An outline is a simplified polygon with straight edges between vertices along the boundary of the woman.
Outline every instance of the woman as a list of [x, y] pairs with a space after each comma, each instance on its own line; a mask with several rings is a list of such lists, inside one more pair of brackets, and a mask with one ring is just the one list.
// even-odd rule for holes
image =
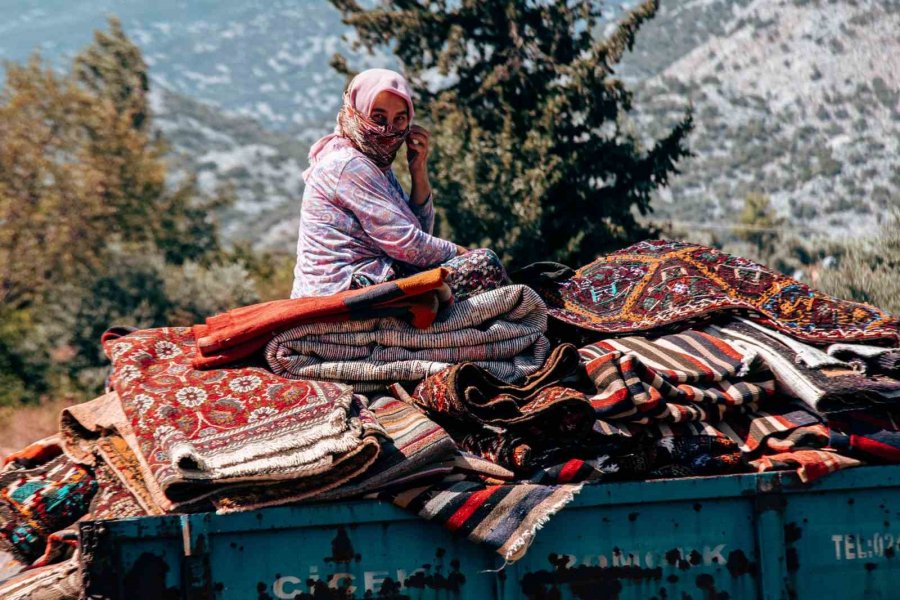
[[[303, 174], [306, 184], [302, 205], [292, 297], [320, 296], [383, 282], [443, 263], [450, 272], [448, 283], [458, 299], [509, 282], [496, 254], [488, 250], [469, 251], [456, 243], [433, 236], [434, 211], [427, 169], [429, 133], [420, 126], [412, 124], [414, 110], [409, 86], [401, 74], [385, 69], [370, 69], [355, 76], [346, 90], [334, 133], [321, 138], [312, 147], [309, 154], [310, 166]], [[404, 192], [390, 166], [403, 142], [407, 144], [408, 166], [412, 183], [410, 195]]]

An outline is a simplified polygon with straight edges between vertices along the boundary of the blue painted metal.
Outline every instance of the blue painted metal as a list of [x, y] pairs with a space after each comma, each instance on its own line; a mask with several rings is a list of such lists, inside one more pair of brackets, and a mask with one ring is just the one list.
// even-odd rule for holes
[[170, 598], [261, 599], [290, 598], [529, 599], [718, 599], [731, 598], [792, 599], [844, 597], [896, 598], [900, 571], [900, 466], [859, 468], [836, 473], [810, 486], [801, 485], [794, 475], [776, 473], [597, 485], [588, 486], [541, 530], [525, 558], [498, 573], [501, 562], [495, 554], [390, 505], [365, 501], [283, 507], [229, 515], [204, 514], [91, 522], [82, 525], [83, 565], [87, 598]]

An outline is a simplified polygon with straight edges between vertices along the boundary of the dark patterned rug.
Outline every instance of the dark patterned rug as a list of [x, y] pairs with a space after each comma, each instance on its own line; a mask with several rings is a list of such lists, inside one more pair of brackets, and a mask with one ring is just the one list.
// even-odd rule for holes
[[609, 335], [685, 327], [725, 313], [743, 313], [759, 323], [772, 327], [798, 339], [816, 343], [859, 341], [877, 341], [897, 345], [900, 340], [900, 319], [872, 306], [834, 298], [755, 262], [711, 248], [682, 242], [657, 240], [642, 242], [598, 259], [572, 273], [558, 270], [551, 276], [529, 272], [529, 282], [547, 303], [552, 317], [580, 329]]

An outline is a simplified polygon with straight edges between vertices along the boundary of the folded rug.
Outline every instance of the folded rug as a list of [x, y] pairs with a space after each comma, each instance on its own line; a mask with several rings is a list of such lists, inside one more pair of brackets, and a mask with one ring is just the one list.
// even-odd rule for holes
[[742, 412], [754, 410], [760, 400], [772, 395], [776, 389], [772, 373], [751, 353], [741, 351], [721, 338], [704, 332], [689, 330], [653, 340], [636, 336], [619, 339], [610, 339], [586, 346], [579, 351], [597, 391], [590, 399], [597, 417], [606, 420], [646, 423], [656, 420], [672, 422], [703, 421], [714, 423], [721, 421], [726, 412]]
[[593, 424], [593, 410], [584, 392], [569, 388], [565, 384], [582, 385], [586, 382], [577, 349], [569, 344], [555, 348], [544, 365], [517, 385], [506, 383], [475, 363], [464, 363], [452, 366], [426, 379], [418, 385], [411, 396], [407, 396], [396, 386], [390, 387], [396, 396], [423, 408], [455, 438], [462, 449], [517, 471], [532, 468], [532, 451], [574, 442], [591, 431]]
[[362, 422], [350, 415], [354, 397], [350, 387], [334, 383], [287, 380], [261, 368], [198, 370], [191, 366], [197, 350], [190, 328], [164, 328], [138, 331], [121, 338], [108, 337], [103, 345], [114, 366], [110, 382], [121, 401], [123, 411], [134, 433], [136, 453], [146, 462], [150, 477], [170, 502], [194, 500], [213, 493], [221, 485], [303, 478], [310, 488], [332, 489], [373, 462], [378, 449], [365, 442]]
[[360, 439], [355, 447], [339, 455], [332, 456], [314, 472], [304, 476], [279, 481], [267, 480], [236, 485], [219, 486], [210, 497], [219, 514], [248, 510], [293, 503], [314, 498], [358, 478], [373, 466], [379, 455], [385, 435], [384, 429], [372, 413], [366, 408], [364, 396], [355, 396], [351, 409], [351, 422], [360, 428]]
[[508, 561], [515, 561], [523, 556], [538, 530], [549, 518], [568, 504], [581, 488], [581, 484], [547, 485], [527, 483], [517, 483], [493, 485], [471, 479], [463, 475], [452, 475], [439, 482], [402, 491], [379, 494], [377, 498], [389, 501], [426, 519], [440, 523], [448, 530], [463, 535], [470, 540], [493, 549]]
[[25, 565], [30, 564], [45, 553], [49, 535], [70, 525], [87, 513], [92, 499], [97, 491], [98, 483], [89, 468], [75, 463], [66, 456], [60, 455], [46, 463], [30, 469], [15, 469], [4, 472], [0, 477], [0, 559], [8, 563], [13, 560]]
[[860, 344], [831, 344], [826, 350], [827, 354], [843, 361], [856, 365], [861, 365], [863, 369], [857, 369], [868, 375], [875, 375], [879, 374], [895, 378], [900, 378], [900, 349]]
[[188, 508], [186, 504], [172, 503], [157, 484], [151, 469], [138, 450], [139, 444], [122, 407], [122, 403], [114, 391], [87, 402], [62, 409], [60, 416], [60, 442], [65, 454], [77, 462], [91, 466], [96, 470], [106, 468], [113, 474], [121, 486], [128, 490], [147, 515], [156, 515]]
[[606, 334], [634, 333], [674, 326], [682, 327], [717, 313], [739, 310], [761, 323], [787, 333], [796, 338], [814, 342], [835, 342], [883, 340], [896, 346], [900, 340], [900, 320], [873, 306], [834, 298], [757, 263], [710, 248], [694, 244], [659, 240], [642, 242], [598, 259], [567, 277], [547, 278], [536, 287], [548, 305], [551, 317], [584, 330]]
[[315, 499], [321, 501], [359, 496], [389, 487], [401, 486], [427, 479], [439, 479], [448, 474], [454, 469], [458, 448], [446, 431], [427, 417], [424, 413], [413, 406], [388, 396], [378, 396], [367, 406], [385, 432], [379, 457], [365, 473], [333, 490], [317, 495]]
[[336, 322], [389, 316], [406, 319], [416, 328], [425, 328], [434, 321], [440, 304], [451, 301], [449, 287], [443, 282], [447, 274], [445, 270], [437, 268], [408, 277], [360, 289], [350, 290], [329, 296], [280, 300], [239, 308], [207, 318], [205, 324], [195, 325], [193, 329], [197, 349], [192, 360], [195, 368], [210, 368], [232, 363], [250, 356], [261, 349], [279, 332], [305, 323]]
[[816, 348], [746, 319], [736, 319], [720, 326], [709, 326], [705, 331], [723, 338], [747, 352], [756, 352], [776, 377], [779, 389], [790, 396], [800, 399], [816, 412], [824, 414], [878, 404], [889, 404], [900, 402], [900, 381], [882, 376], [864, 376], [846, 364]]
[[419, 329], [400, 319], [390, 317], [337, 322], [319, 322], [302, 325], [280, 333], [266, 345], [266, 360], [274, 373], [290, 378], [345, 382], [353, 385], [357, 391], [378, 391], [395, 382], [417, 381], [457, 363], [473, 362], [504, 381], [518, 381], [543, 366], [550, 344], [543, 334], [546, 328], [546, 307], [534, 291], [524, 286], [507, 286], [479, 294], [457, 303], [440, 313], [437, 319], [427, 328]]
[[824, 449], [816, 449], [812, 450], [797, 450], [785, 453], [762, 456], [757, 459], [750, 461], [750, 465], [760, 472], [784, 470], [795, 470], [803, 483], [809, 483], [838, 470], [863, 465], [861, 461]]

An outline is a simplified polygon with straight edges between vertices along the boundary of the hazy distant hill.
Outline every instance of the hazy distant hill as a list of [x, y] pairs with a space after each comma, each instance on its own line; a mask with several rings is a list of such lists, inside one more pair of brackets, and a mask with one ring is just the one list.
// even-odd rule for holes
[[[204, 0], [47, 0], [26, 3], [21, 0], [0, 0], [0, 59], [21, 60], [38, 47], [49, 58], [62, 61], [89, 42], [93, 30], [105, 27], [106, 14], [119, 16], [128, 35], [140, 46], [152, 71], [154, 81], [177, 93], [209, 103], [235, 114], [251, 117], [270, 127], [309, 139], [321, 133], [324, 120], [331, 121], [339, 100], [344, 78], [328, 68], [329, 59], [336, 51], [347, 52], [347, 45], [340, 38], [348, 30], [340, 21], [340, 13], [324, 0], [268, 0], [264, 1]], [[357, 57], [355, 65], [395, 65], [391, 56]]]
[[[681, 115], [688, 101], [693, 102], [697, 127], [690, 141], [698, 156], [682, 164], [684, 172], [654, 202], [656, 218], [680, 220], [690, 226], [728, 225], [748, 192], [766, 192], [794, 227], [831, 236], [868, 231], [900, 201], [900, 0], [662, 0], [661, 13], [638, 34], [638, 44], [619, 72], [637, 89], [638, 127], [652, 134]], [[0, 58], [20, 60], [36, 47], [58, 62], [88, 42], [91, 30], [104, 26], [104, 14], [116, 13], [151, 63], [158, 126], [172, 142], [176, 167], [197, 170], [202, 186], [233, 185], [240, 200], [222, 219], [228, 236], [251, 239], [263, 247], [293, 249], [308, 142], [331, 128], [344, 80], [326, 65], [333, 52], [347, 50], [338, 13], [324, 0], [225, 2], [209, 0], [85, 0], [81, 2], [0, 0]], [[355, 57], [356, 66], [392, 66], [391, 56]]]
[[230, 239], [250, 239], [263, 248], [291, 251], [291, 241], [296, 235], [303, 186], [301, 174], [307, 162], [308, 144], [288, 134], [265, 128], [257, 121], [248, 117], [225, 115], [221, 110], [160, 88], [152, 92], [151, 99], [156, 126], [164, 135], [171, 147], [170, 168], [177, 174], [194, 173], [201, 188], [210, 193], [223, 186], [230, 186], [237, 199], [235, 205], [220, 216], [224, 236]]

